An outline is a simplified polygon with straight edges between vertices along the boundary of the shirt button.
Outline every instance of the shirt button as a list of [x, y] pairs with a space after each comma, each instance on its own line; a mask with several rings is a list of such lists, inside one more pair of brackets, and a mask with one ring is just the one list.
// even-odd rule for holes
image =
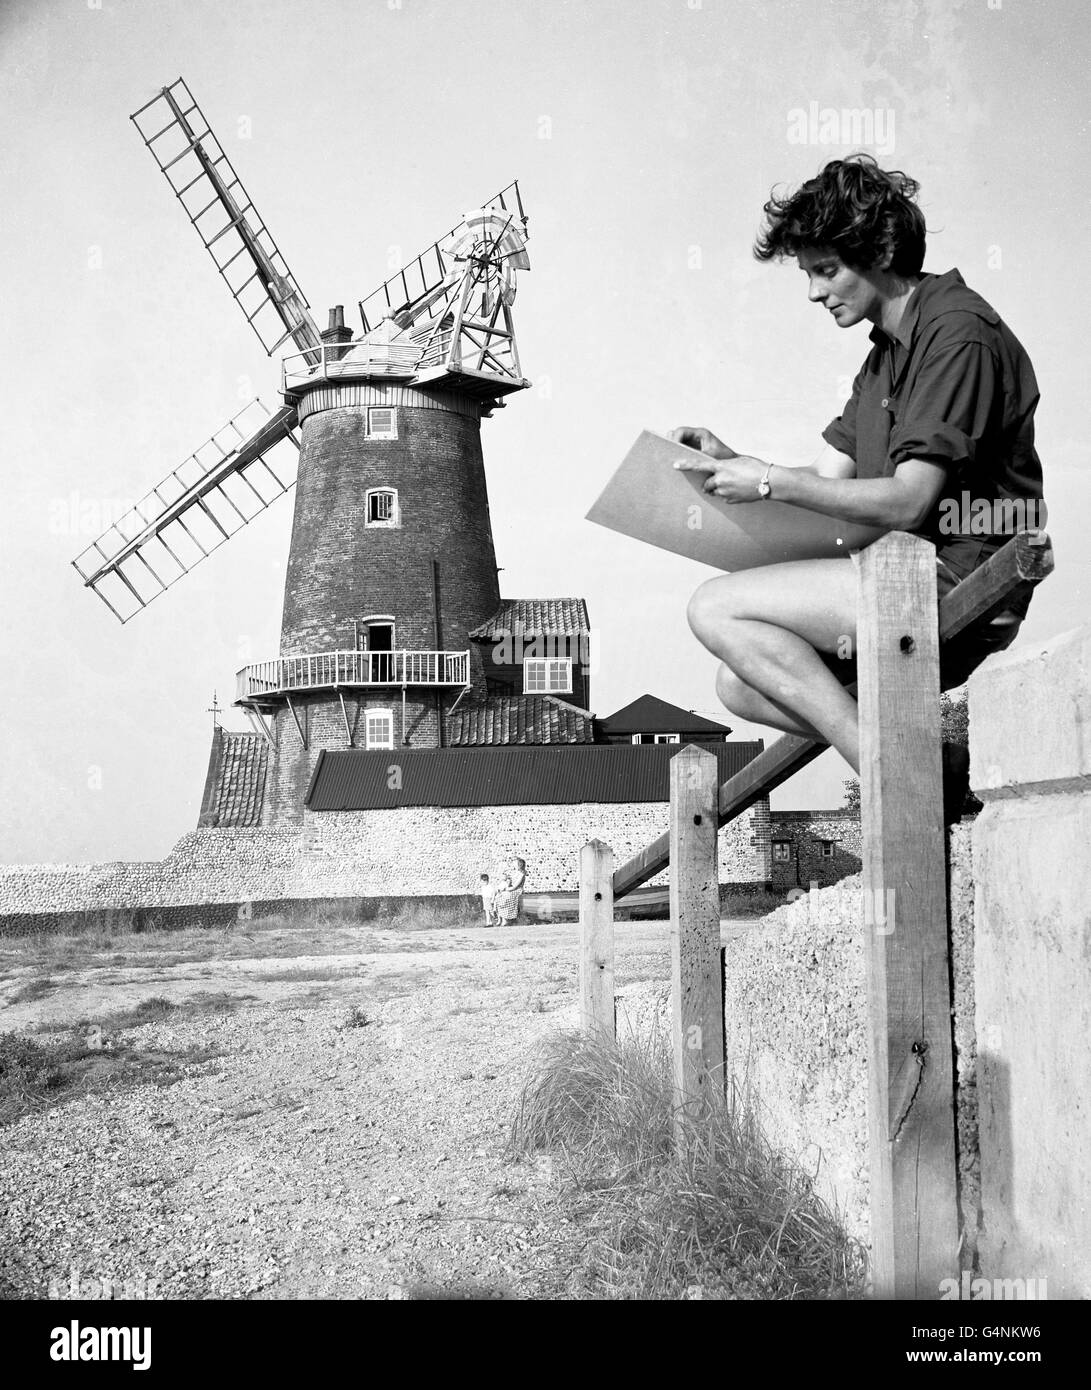
[[889, 398], [883, 398], [881, 402], [881, 406], [885, 409], [889, 406]]

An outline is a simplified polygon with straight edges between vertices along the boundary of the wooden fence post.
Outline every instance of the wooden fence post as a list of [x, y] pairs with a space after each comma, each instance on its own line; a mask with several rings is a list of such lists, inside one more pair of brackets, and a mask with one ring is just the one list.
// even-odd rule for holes
[[928, 542], [904, 533], [890, 533], [862, 552], [858, 583], [858, 669], [863, 860], [863, 903], [869, 1026], [869, 1125], [872, 1276], [878, 1298], [938, 1299], [941, 1279], [958, 1276], [957, 1179], [954, 1139], [953, 1084], [939, 704], [939, 650], [934, 549]]
[[724, 1094], [724, 1034], [717, 843], [718, 765], [713, 753], [689, 744], [670, 760], [670, 895], [672, 962], [672, 1017], [675, 1113], [680, 1122], [684, 1114], [702, 1114]]
[[579, 975], [581, 1028], [615, 1041], [614, 965], [613, 851], [602, 841], [594, 840], [581, 847], [579, 866], [580, 900], [580, 954]]

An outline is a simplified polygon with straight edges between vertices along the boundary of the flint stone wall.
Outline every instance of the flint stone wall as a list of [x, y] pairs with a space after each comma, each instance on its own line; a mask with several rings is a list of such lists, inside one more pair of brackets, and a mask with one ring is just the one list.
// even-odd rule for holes
[[[576, 891], [578, 849], [589, 839], [600, 838], [613, 846], [619, 864], [668, 828], [667, 803], [547, 805], [306, 813], [303, 828], [203, 828], [184, 835], [163, 861], [65, 865], [0, 865], [0, 931], [52, 929], [72, 914], [207, 905], [347, 898], [459, 896], [477, 892], [480, 872], [496, 873], [513, 854], [527, 860], [527, 889], [533, 892]], [[720, 832], [721, 881], [746, 887], [762, 886], [766, 879], [767, 847], [761, 833], [762, 808], [757, 807]], [[651, 882], [666, 883], [665, 873]]]

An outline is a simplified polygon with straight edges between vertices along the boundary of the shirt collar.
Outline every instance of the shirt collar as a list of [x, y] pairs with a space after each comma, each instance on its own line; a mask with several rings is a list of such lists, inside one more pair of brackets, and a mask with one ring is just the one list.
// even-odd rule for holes
[[914, 289], [906, 305], [896, 335], [889, 335], [877, 326], [873, 328], [869, 336], [871, 341], [880, 345], [889, 344], [907, 351], [915, 338], [923, 309], [927, 309], [930, 317], [948, 307], [955, 307], [944, 302], [949, 299], [960, 299], [972, 293], [966, 290], [965, 281], [956, 268], [942, 274], [923, 273], [920, 282]]

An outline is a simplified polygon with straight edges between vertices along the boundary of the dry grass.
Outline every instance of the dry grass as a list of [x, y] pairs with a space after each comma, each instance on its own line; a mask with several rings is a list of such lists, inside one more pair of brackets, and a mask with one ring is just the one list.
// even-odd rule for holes
[[215, 1054], [207, 1050], [191, 1050], [174, 1054], [142, 1052], [120, 1043], [108, 1048], [89, 1045], [82, 1028], [69, 1028], [65, 1033], [54, 1033], [45, 1041], [14, 1032], [0, 1033], [0, 1126], [12, 1124], [33, 1111], [45, 1109], [88, 1093], [151, 1085], [164, 1087], [182, 1079], [188, 1067], [211, 1061]]
[[785, 905], [787, 901], [787, 893], [726, 893], [721, 901], [721, 917], [735, 919], [760, 918]]
[[232, 994], [225, 992], [200, 991], [179, 1002], [174, 1002], [161, 996], [151, 996], [131, 1008], [103, 1015], [98, 1021], [108, 1028], [114, 1030], [130, 1029], [157, 1022], [182, 1020], [203, 1015], [232, 1012], [248, 1001], [258, 1000], [254, 994]]
[[676, 1142], [668, 1048], [658, 1041], [617, 1046], [577, 1033], [560, 1033], [547, 1042], [539, 1068], [524, 1087], [512, 1128], [509, 1151], [514, 1158], [545, 1150], [559, 1162], [563, 1186], [587, 1235], [581, 1276], [587, 1294], [617, 1298], [820, 1299], [853, 1297], [862, 1294], [863, 1254], [813, 1191], [806, 1175], [771, 1150], [744, 1099], [734, 1094], [704, 1118], [685, 1118]]
[[449, 902], [433, 903], [421, 903], [407, 902], [398, 906], [393, 912], [375, 919], [371, 924], [376, 929], [407, 931], [423, 931], [479, 925], [481, 914], [478, 908], [461, 899], [455, 899]]
[[7, 1001], [10, 1005], [33, 1002], [46, 997], [54, 992], [58, 987], [55, 981], [48, 976], [42, 976], [15, 990], [9, 997]]
[[[161, 969], [203, 961], [294, 957], [304, 955], [339, 956], [379, 950], [431, 949], [428, 945], [408, 947], [390, 935], [399, 932], [412, 933], [475, 925], [476, 915], [462, 900], [438, 903], [405, 902], [370, 920], [361, 920], [354, 905], [319, 904], [295, 918], [277, 914], [239, 920], [223, 925], [168, 929], [152, 926], [140, 931], [105, 931], [99, 928], [64, 933], [40, 933], [0, 939], [0, 980], [30, 966], [46, 977], [60, 972], [94, 968]], [[41, 991], [25, 998], [42, 998], [46, 987], [35, 981], [27, 987]]]

